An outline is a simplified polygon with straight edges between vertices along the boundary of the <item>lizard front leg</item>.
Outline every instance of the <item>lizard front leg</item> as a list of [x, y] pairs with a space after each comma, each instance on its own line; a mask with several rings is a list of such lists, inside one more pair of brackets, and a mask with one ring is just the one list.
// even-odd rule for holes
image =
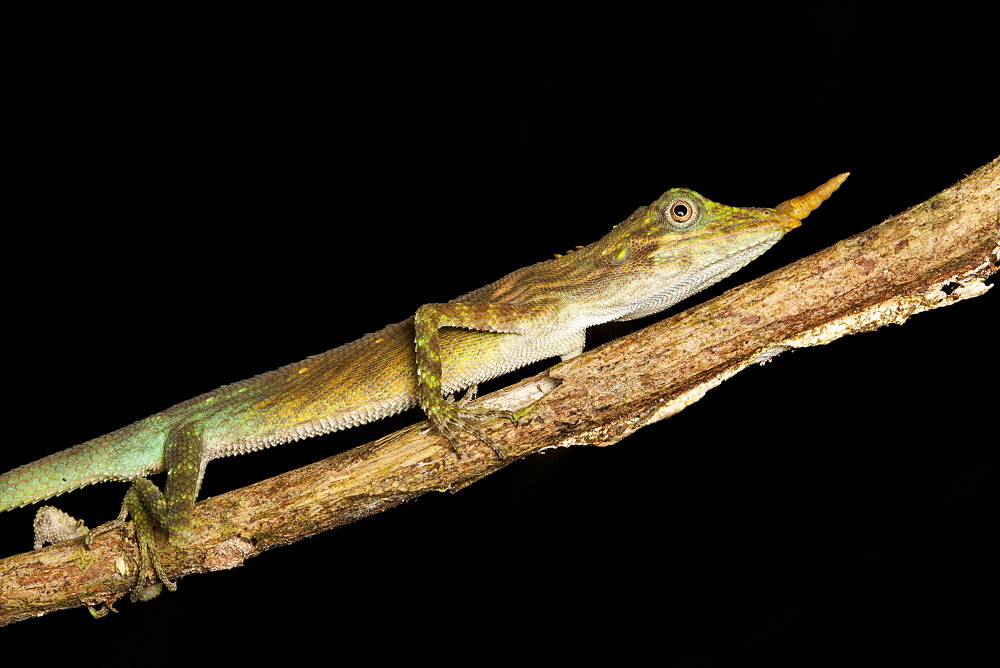
[[480, 430], [476, 424], [491, 415], [498, 415], [517, 423], [512, 412], [506, 411], [480, 412], [466, 408], [469, 399], [475, 396], [474, 385], [466, 399], [456, 402], [450, 397], [444, 397], [442, 354], [439, 330], [444, 327], [453, 327], [507, 334], [528, 335], [532, 332], [532, 325], [540, 313], [536, 307], [497, 303], [432, 303], [420, 307], [415, 316], [416, 374], [419, 402], [431, 423], [448, 441], [454, 451], [460, 456], [463, 449], [456, 433], [465, 432], [485, 443], [501, 458], [506, 458], [508, 453]]

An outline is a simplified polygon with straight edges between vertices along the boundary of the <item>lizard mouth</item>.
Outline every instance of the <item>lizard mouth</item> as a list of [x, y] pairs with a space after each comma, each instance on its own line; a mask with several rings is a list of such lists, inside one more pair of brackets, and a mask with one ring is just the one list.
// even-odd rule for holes
[[787, 216], [779, 221], [783, 228], [786, 232], [802, 226], [802, 221], [791, 216]]

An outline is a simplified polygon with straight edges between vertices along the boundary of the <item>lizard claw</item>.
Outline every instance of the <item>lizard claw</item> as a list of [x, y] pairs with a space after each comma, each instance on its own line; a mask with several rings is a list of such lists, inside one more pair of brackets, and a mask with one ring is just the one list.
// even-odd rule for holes
[[481, 430], [476, 423], [495, 416], [508, 420], [516, 426], [517, 420], [512, 411], [471, 411], [458, 409], [469, 395], [465, 396], [458, 404], [451, 403], [453, 410], [437, 419], [431, 420], [438, 431], [447, 439], [451, 448], [458, 458], [462, 458], [464, 447], [458, 437], [458, 432], [464, 432], [487, 445], [501, 460], [509, 458], [510, 453]]
[[475, 384], [468, 388], [463, 396], [457, 400], [452, 396], [443, 399], [443, 405], [434, 413], [428, 412], [433, 425], [448, 441], [451, 448], [458, 458], [462, 458], [464, 447], [458, 437], [458, 432], [464, 432], [487, 445], [501, 459], [506, 459], [510, 456], [509, 452], [484, 433], [476, 424], [497, 417], [510, 421], [515, 427], [518, 423], [515, 413], [508, 410], [485, 410], [468, 407], [476, 397], [478, 388]]

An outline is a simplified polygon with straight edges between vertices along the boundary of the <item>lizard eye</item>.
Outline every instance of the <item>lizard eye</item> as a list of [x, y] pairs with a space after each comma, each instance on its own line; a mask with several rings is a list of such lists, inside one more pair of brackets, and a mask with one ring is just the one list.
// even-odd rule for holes
[[687, 223], [691, 222], [695, 216], [696, 208], [694, 204], [689, 200], [685, 198], [677, 198], [671, 202], [668, 208], [668, 212], [672, 222], [682, 227], [687, 227]]

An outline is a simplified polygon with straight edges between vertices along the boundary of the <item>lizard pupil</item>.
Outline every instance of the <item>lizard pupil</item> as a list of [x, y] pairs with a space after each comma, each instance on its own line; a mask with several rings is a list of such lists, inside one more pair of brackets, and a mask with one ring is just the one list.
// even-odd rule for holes
[[693, 208], [687, 201], [677, 201], [671, 207], [670, 212], [671, 216], [675, 222], [682, 223], [686, 222], [693, 216]]

